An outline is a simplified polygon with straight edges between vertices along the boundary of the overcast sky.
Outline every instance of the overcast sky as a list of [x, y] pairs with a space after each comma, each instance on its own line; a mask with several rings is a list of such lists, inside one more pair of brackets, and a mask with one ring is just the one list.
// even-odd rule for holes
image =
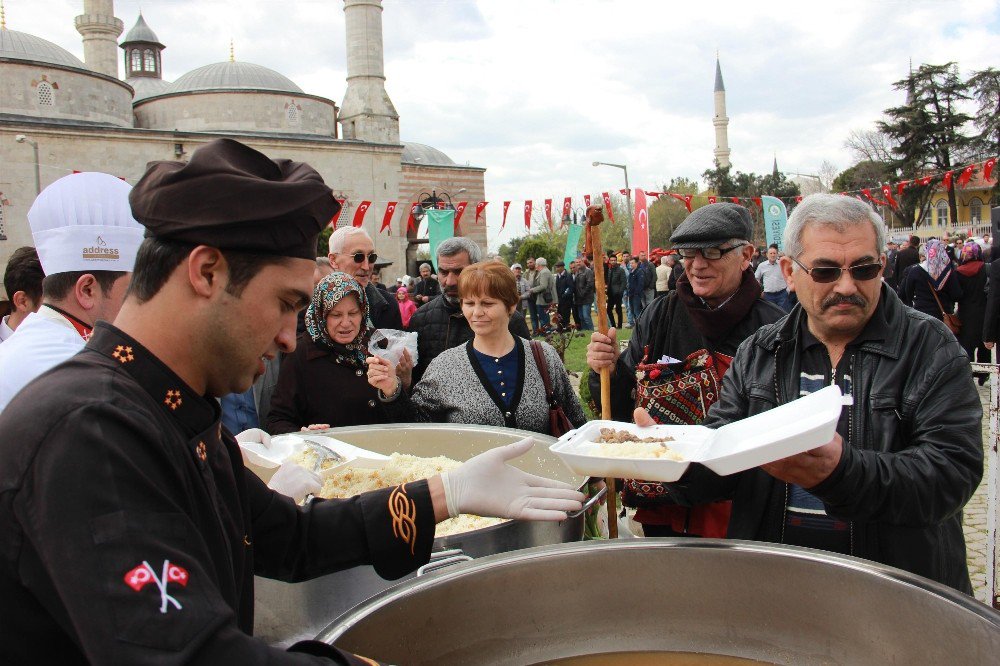
[[[485, 167], [491, 246], [497, 246], [502, 200], [514, 200], [503, 239], [523, 231], [522, 201], [574, 197], [574, 205], [582, 205], [582, 195], [624, 187], [621, 170], [591, 165], [594, 160], [628, 164], [631, 186], [652, 189], [677, 176], [696, 178], [712, 164], [715, 139], [712, 122], [715, 55], [719, 50], [727, 93], [731, 157], [735, 170], [769, 172], [775, 155], [782, 171], [816, 174], [825, 159], [843, 170], [852, 162], [843, 142], [851, 130], [869, 128], [884, 109], [903, 101], [891, 84], [906, 75], [908, 64], [958, 62], [962, 74], [999, 64], [1000, 4], [997, 0], [788, 2], [718, 1], [712, 3], [562, 0], [383, 0], [386, 88], [400, 115], [402, 139], [436, 146], [459, 163]], [[232, 37], [237, 60], [263, 65], [285, 74], [307, 92], [342, 102], [346, 81], [343, 4], [332, 0], [116, 0], [114, 9], [129, 30], [141, 7], [147, 22], [167, 48], [162, 61], [168, 81], [202, 65], [227, 60]], [[5, 0], [8, 27], [50, 39], [82, 58], [82, 45], [72, 18], [82, 12], [83, 0]]]

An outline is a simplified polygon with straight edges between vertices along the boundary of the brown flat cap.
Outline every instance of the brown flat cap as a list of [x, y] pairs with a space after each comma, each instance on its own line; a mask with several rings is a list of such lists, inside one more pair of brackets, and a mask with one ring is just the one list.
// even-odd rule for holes
[[196, 150], [189, 162], [163, 161], [150, 163], [145, 174], [132, 190], [129, 199], [134, 217], [146, 228], [146, 236], [216, 247], [226, 250], [312, 259], [316, 257], [316, 240], [321, 230], [327, 226], [340, 207], [318, 172], [307, 164], [284, 159], [274, 160], [245, 145], [231, 139], [218, 139]]

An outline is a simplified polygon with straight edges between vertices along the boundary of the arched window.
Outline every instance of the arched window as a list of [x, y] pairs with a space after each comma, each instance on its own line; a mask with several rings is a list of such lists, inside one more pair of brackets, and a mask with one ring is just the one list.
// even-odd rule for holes
[[932, 215], [933, 211], [931, 206], [927, 206], [922, 217], [921, 221], [921, 225], [926, 226], [930, 226], [932, 223]]
[[53, 88], [48, 82], [42, 81], [37, 86], [37, 94], [38, 104], [42, 106], [54, 106], [54, 101]]
[[974, 223], [978, 223], [982, 221], [982, 212], [983, 202], [974, 196], [969, 203], [970, 221]]
[[130, 68], [132, 72], [137, 72], [142, 70], [142, 60], [141, 53], [139, 49], [134, 49], [130, 51], [131, 57], [131, 64]]
[[144, 67], [145, 71], [152, 72], [156, 72], [156, 64], [155, 57], [154, 53], [152, 49], [146, 49], [144, 52]]
[[298, 109], [294, 103], [287, 106], [286, 113], [287, 121], [290, 126], [298, 126], [300, 122], [299, 113]]
[[949, 224], [949, 208], [947, 200], [943, 199], [936, 204], [937, 214], [937, 222], [939, 227], [947, 227]]

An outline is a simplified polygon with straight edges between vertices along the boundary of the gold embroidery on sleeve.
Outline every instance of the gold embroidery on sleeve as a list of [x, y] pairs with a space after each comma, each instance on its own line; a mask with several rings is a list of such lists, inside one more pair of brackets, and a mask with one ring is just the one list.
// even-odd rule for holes
[[392, 527], [394, 535], [410, 546], [412, 556], [415, 552], [415, 545], [417, 537], [417, 528], [415, 523], [416, 511], [415, 502], [407, 496], [404, 485], [399, 485], [391, 492], [388, 502], [388, 510], [392, 518]]

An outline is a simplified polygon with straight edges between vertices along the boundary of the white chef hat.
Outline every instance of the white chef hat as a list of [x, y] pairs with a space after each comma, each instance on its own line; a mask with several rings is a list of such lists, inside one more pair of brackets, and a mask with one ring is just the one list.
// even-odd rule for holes
[[144, 228], [133, 218], [128, 198], [132, 187], [117, 177], [98, 172], [82, 172], [63, 177], [45, 188], [36, 198], [27, 215], [34, 242], [45, 275], [67, 272], [86, 271], [133, 271], [137, 250], [143, 239]]

